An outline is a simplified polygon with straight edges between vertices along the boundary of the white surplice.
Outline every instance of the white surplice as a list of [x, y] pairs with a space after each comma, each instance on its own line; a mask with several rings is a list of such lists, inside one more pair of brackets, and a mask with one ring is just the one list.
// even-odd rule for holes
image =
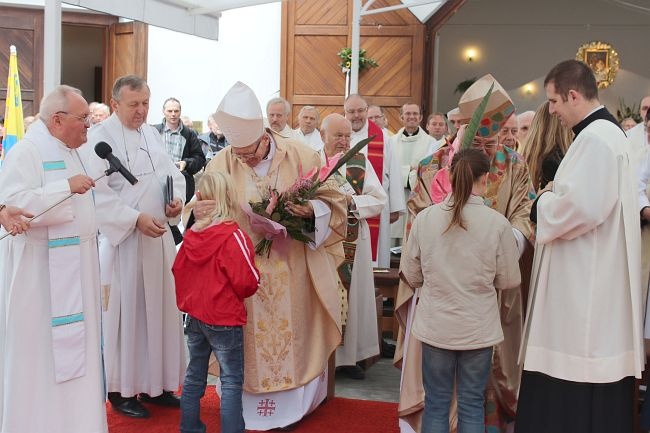
[[296, 128], [298, 129], [293, 130], [294, 137], [298, 140], [310, 146], [314, 150], [318, 152], [323, 148], [324, 144], [321, 137], [319, 129], [315, 129], [308, 134], [304, 134], [300, 128]]
[[524, 370], [540, 372], [569, 382], [605, 383], [618, 381], [627, 376], [641, 377], [645, 359], [642, 335], [643, 311], [640, 276], [640, 228], [638, 202], [636, 194], [636, 174], [631, 169], [632, 162], [624, 135], [618, 126], [606, 120], [599, 119], [592, 122], [579, 133], [561, 162], [554, 180], [553, 191], [543, 193], [537, 200], [537, 236], [525, 330], [521, 354]]
[[[406, 204], [403, 189], [403, 184], [400, 177], [400, 163], [398, 158], [394, 157], [386, 130], [383, 131], [384, 151], [382, 181], [382, 186], [387, 195], [388, 200], [380, 215], [380, 224], [377, 255], [377, 266], [386, 268], [390, 267], [390, 213], [395, 212], [402, 214], [406, 213]], [[351, 139], [351, 148], [362, 140], [368, 138], [368, 121], [359, 131], [353, 131]], [[362, 153], [367, 156], [367, 146], [362, 149]]]
[[[0, 242], [0, 365], [2, 372], [0, 379], [0, 433], [98, 433], [107, 432], [101, 350], [99, 261], [97, 255], [96, 223], [92, 192], [75, 195], [32, 222], [31, 227], [26, 234], [6, 238]], [[85, 335], [85, 373], [80, 377], [57, 384], [55, 380], [53, 355], [48, 236], [48, 228], [75, 220], [80, 240], [80, 262], [69, 266], [80, 266], [80, 270], [70, 269], [70, 274], [79, 273], [81, 280]], [[0, 202], [19, 206], [36, 215], [71, 193], [67, 179], [46, 183], [42, 157], [35, 143], [58, 147], [60, 158], [71, 176], [85, 173], [77, 151], [68, 148], [50, 135], [42, 121], [37, 120], [24, 137], [7, 155], [0, 178]]]
[[[417, 182], [417, 168], [420, 161], [428, 155], [434, 140], [423, 128], [419, 127], [417, 133], [411, 136], [404, 135], [404, 128], [402, 128], [394, 135], [390, 139], [390, 145], [392, 152], [399, 160], [401, 169], [400, 172], [401, 179], [404, 189], [404, 194], [405, 200], [408, 200], [411, 188], [415, 186]], [[406, 216], [402, 214], [396, 223], [391, 224], [391, 238], [398, 239], [400, 244], [405, 232]]]
[[[108, 308], [104, 315], [104, 333], [106, 374], [109, 392], [120, 392], [125, 398], [144, 392], [152, 396], [160, 395], [163, 390], [176, 391], [182, 382], [185, 369], [185, 353], [181, 317], [176, 305], [174, 280], [171, 269], [176, 253], [174, 242], [169, 227], [162, 237], [152, 238], [144, 235], [135, 227], [140, 211], [149, 214], [166, 225], [164, 190], [167, 176], [173, 176], [174, 197], [185, 200], [185, 180], [166, 152], [159, 133], [152, 127], [145, 124], [138, 130], [130, 130], [122, 126], [120, 119], [114, 114], [91, 130], [84, 154], [90, 172], [94, 178], [107, 168], [107, 163], [94, 154], [93, 148], [99, 141], [105, 141], [112, 147], [113, 153], [138, 180], [136, 185], [130, 185], [121, 174], [115, 173], [98, 181], [95, 190], [98, 226], [100, 231], [100, 260], [102, 268], [102, 285], [111, 285]], [[176, 224], [179, 218], [175, 218], [170, 224]]]
[[[348, 297], [348, 312], [343, 346], [336, 349], [336, 366], [355, 365], [357, 362], [379, 354], [375, 292], [369, 229], [366, 219], [378, 216], [386, 204], [387, 196], [370, 162], [366, 158], [366, 168], [364, 180], [362, 194], [357, 196], [349, 184], [342, 187], [342, 193], [353, 194], [352, 199], [356, 208], [352, 212], [359, 222], [359, 227], [351, 281]], [[339, 169], [344, 176], [346, 170], [346, 165]], [[321, 157], [324, 162], [326, 156], [321, 151]]]

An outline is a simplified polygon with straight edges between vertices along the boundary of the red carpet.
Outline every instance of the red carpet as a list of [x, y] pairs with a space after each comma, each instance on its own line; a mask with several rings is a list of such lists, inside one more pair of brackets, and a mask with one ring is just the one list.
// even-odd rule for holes
[[[326, 402], [300, 422], [293, 432], [298, 433], [398, 433], [397, 404], [391, 403], [335, 398]], [[110, 433], [162, 433], [179, 432], [180, 411], [151, 405], [146, 405], [151, 413], [151, 418], [145, 420], [133, 419], [116, 414], [107, 403], [108, 424]], [[219, 409], [219, 400], [212, 385], [206, 392], [206, 396], [202, 399], [201, 406], [202, 421], [207, 425], [207, 433], [216, 433], [220, 432]]]

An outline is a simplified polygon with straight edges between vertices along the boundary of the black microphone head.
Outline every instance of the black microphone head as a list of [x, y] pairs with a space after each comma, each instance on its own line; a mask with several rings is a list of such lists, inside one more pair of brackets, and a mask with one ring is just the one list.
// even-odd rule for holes
[[94, 149], [96, 154], [102, 159], [107, 159], [108, 155], [112, 153], [112, 147], [107, 143], [103, 141], [101, 141], [96, 144]]

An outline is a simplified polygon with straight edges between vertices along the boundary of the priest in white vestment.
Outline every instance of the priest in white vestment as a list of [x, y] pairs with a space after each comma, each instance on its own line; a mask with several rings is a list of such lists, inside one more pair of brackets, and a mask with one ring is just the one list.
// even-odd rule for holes
[[625, 135], [617, 121], [598, 100], [597, 84], [589, 67], [582, 62], [569, 60], [555, 66], [546, 77], [545, 86], [550, 112], [558, 117], [563, 125], [571, 127], [576, 137], [559, 166], [553, 182], [540, 192], [531, 212], [537, 223], [536, 244], [522, 351], [523, 371], [515, 428], [517, 433], [558, 432], [563, 433], [633, 432], [634, 395], [635, 377], [640, 379], [645, 363], [643, 344], [643, 310], [640, 277], [640, 225], [636, 180]]
[[0, 202], [18, 206], [36, 215], [75, 192], [71, 197], [34, 220], [26, 233], [0, 241], [0, 366], [0, 433], [107, 433], [101, 345], [100, 305], [100, 280], [95, 215], [92, 191], [93, 179], [87, 175], [77, 150], [85, 141], [90, 118], [89, 109], [79, 90], [66, 86], [58, 86], [41, 101], [39, 121], [34, 122], [22, 140], [7, 154], [0, 177]]
[[295, 138], [310, 146], [314, 151], [320, 151], [323, 147], [323, 141], [319, 130], [317, 129], [320, 123], [320, 115], [317, 109], [312, 106], [303, 106], [299, 113], [298, 118], [299, 127], [293, 131]]
[[[417, 183], [417, 170], [420, 160], [427, 156], [432, 146], [433, 139], [420, 125], [422, 120], [422, 116], [420, 108], [417, 104], [407, 103], [400, 108], [400, 116], [403, 126], [395, 135], [390, 138], [390, 146], [394, 155], [396, 155], [400, 162], [400, 175], [404, 190], [404, 199], [407, 200], [411, 190]], [[397, 246], [401, 245], [404, 232], [406, 219], [405, 215], [401, 215], [399, 219], [395, 223], [391, 224], [391, 246]]]
[[648, 151], [648, 146], [650, 143], [647, 136], [645, 127], [647, 114], [650, 108], [650, 95], [646, 95], [641, 101], [639, 112], [641, 118], [641, 122], [626, 132], [626, 134], [630, 143], [637, 163], [638, 163]]
[[[403, 189], [403, 183], [400, 176], [400, 164], [391, 148], [388, 135], [376, 125], [367, 119], [368, 111], [368, 104], [359, 94], [351, 94], [344, 103], [345, 116], [352, 124], [352, 133], [351, 146], [355, 145], [360, 141], [373, 135], [377, 135], [376, 140], [380, 140], [383, 144], [383, 151], [378, 155], [371, 150], [372, 142], [361, 151], [368, 157], [368, 161], [372, 163], [375, 158], [380, 158], [382, 167], [380, 180], [383, 188], [387, 195], [388, 200], [380, 215], [378, 239], [376, 243], [376, 254], [373, 253], [373, 262], [379, 266], [386, 268], [390, 267], [390, 224], [398, 219], [400, 215], [405, 214], [406, 210], [406, 204]], [[369, 130], [379, 130], [377, 134], [371, 134]], [[371, 243], [374, 242], [371, 229]], [[379, 178], [379, 172], [373, 164]]]
[[[182, 382], [186, 365], [181, 315], [176, 306], [174, 279], [171, 270], [176, 251], [169, 224], [178, 224], [185, 194], [185, 179], [166, 152], [160, 136], [156, 129], [145, 123], [150, 92], [145, 80], [132, 75], [119, 78], [114, 85], [112, 102], [113, 114], [90, 131], [85, 155], [89, 171], [95, 175], [106, 169], [107, 163], [91, 151], [98, 142], [107, 142], [112, 148], [112, 153], [139, 181], [131, 186], [119, 172], [98, 181], [95, 192], [100, 240], [100, 257], [102, 269], [102, 285], [108, 300], [108, 308], [104, 315], [104, 335], [106, 375], [109, 399], [115, 410], [127, 416], [144, 418], [148, 416], [148, 411], [137, 399], [166, 406], [179, 407], [179, 399], [173, 394]], [[173, 197], [165, 197], [167, 178], [173, 179]]]
[[[353, 224], [359, 226], [354, 232], [357, 238], [348, 240], [355, 245], [351, 270], [351, 277], [348, 283], [348, 308], [343, 345], [336, 350], [336, 366], [356, 367], [357, 362], [379, 354], [377, 315], [375, 303], [375, 291], [370, 242], [370, 233], [366, 219], [380, 214], [386, 203], [387, 197], [372, 166], [362, 154], [359, 162], [355, 160], [356, 171], [348, 170], [351, 162], [341, 168], [337, 177], [341, 190], [347, 197], [349, 217], [353, 217]], [[352, 131], [351, 123], [339, 114], [330, 114], [323, 122], [321, 133], [325, 148], [319, 153], [324, 163], [337, 154], [349, 150]], [[353, 227], [348, 226], [348, 236], [353, 231]], [[348, 253], [349, 248], [344, 248], [346, 252], [346, 260], [349, 260]], [[357, 192], [358, 186], [362, 183], [361, 193]]]
[[283, 98], [279, 97], [275, 97], [268, 101], [266, 108], [268, 127], [285, 138], [290, 138], [295, 139], [296, 137], [294, 131], [289, 124], [291, 110], [291, 106], [289, 102]]
[[[330, 249], [341, 249], [340, 242], [344, 235], [346, 214], [345, 199], [332, 179], [316, 189], [314, 198], [303, 204], [287, 203], [286, 208], [292, 215], [313, 222], [314, 231], [302, 231], [314, 241], [307, 243], [290, 238], [274, 240], [268, 252], [256, 254], [255, 263], [260, 272], [260, 285], [256, 294], [246, 299], [247, 323], [244, 329], [244, 376], [243, 413], [246, 430], [266, 430], [285, 427], [297, 422], [320, 405], [327, 394], [327, 371], [328, 359], [341, 342], [341, 314], [336, 271], [331, 261]], [[310, 170], [322, 166], [318, 153], [295, 140], [285, 138], [274, 131], [263, 127], [262, 110], [254, 92], [245, 83], [237, 82], [226, 94], [218, 107], [215, 117], [230, 145], [215, 156], [206, 168], [206, 172], [221, 171], [231, 175], [242, 203], [259, 202], [268, 195], [271, 188], [283, 193]], [[268, 232], [253, 225], [243, 209], [233, 217], [256, 245]], [[214, 202], [200, 200], [191, 212], [197, 215], [213, 210]]]

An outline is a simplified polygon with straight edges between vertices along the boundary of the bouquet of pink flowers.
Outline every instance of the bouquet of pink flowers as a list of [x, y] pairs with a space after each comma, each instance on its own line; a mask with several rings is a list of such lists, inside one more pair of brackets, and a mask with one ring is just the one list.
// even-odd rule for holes
[[329, 159], [328, 164], [320, 168], [315, 167], [300, 178], [283, 193], [269, 187], [268, 195], [261, 202], [251, 202], [243, 206], [244, 211], [248, 214], [252, 230], [264, 234], [264, 238], [257, 243], [255, 250], [258, 255], [269, 255], [273, 241], [286, 239], [287, 235], [292, 239], [307, 243], [314, 241], [308, 234], [314, 231], [314, 220], [295, 216], [287, 210], [287, 203], [303, 204], [314, 198], [319, 187], [333, 174], [372, 140], [374, 136], [361, 141], [344, 154], [340, 153]]

